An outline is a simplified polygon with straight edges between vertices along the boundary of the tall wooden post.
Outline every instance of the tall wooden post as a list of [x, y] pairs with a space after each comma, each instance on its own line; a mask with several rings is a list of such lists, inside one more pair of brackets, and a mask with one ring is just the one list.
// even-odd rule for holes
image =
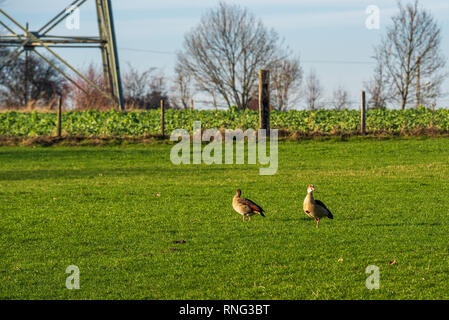
[[190, 110], [193, 110], [194, 108], [194, 101], [192, 98], [190, 101]]
[[[25, 50], [25, 60], [24, 77], [25, 77], [24, 81], [25, 97], [24, 102], [24, 106], [27, 107], [28, 107], [29, 87], [29, 62], [29, 54], [30, 50]], [[27, 33], [29, 29], [29, 25], [27, 22], [26, 24], [26, 29]]]
[[59, 97], [58, 103], [57, 120], [57, 137], [61, 137], [62, 133], [62, 126], [61, 122], [62, 118], [62, 107], [63, 99], [61, 94]]
[[165, 117], [164, 100], [162, 99], [160, 100], [161, 114], [161, 134], [164, 139], [165, 136]]
[[260, 129], [264, 129], [269, 130], [270, 128], [270, 106], [269, 83], [269, 70], [259, 70], [259, 125]]
[[366, 133], [366, 100], [365, 91], [362, 91], [361, 94], [361, 134], [365, 135]]
[[420, 93], [421, 89], [420, 78], [420, 70], [421, 58], [420, 55], [417, 59], [417, 65], [416, 86], [416, 108], [418, 108], [421, 104], [421, 98]]

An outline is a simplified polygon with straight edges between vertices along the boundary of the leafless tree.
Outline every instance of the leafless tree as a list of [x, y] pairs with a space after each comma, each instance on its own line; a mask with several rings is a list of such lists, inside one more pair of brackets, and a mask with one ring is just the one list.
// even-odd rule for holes
[[146, 70], [140, 71], [129, 64], [128, 68], [123, 77], [123, 84], [125, 103], [128, 108], [143, 109], [152, 109], [159, 108], [160, 104], [160, 100], [164, 100], [165, 107], [170, 107], [169, 98], [167, 94], [166, 83], [165, 77], [161, 71], [156, 68], [150, 68]]
[[[68, 97], [75, 110], [87, 110], [89, 109], [106, 110], [113, 108], [112, 102], [99, 92], [78, 76], [75, 80], [76, 85], [72, 83], [68, 84], [70, 89]], [[104, 92], [108, 92], [108, 88], [106, 84], [102, 70], [92, 63], [81, 73], [88, 79]]]
[[384, 70], [384, 67], [380, 59], [376, 59], [377, 63], [372, 77], [369, 81], [365, 82], [364, 85], [366, 89], [368, 97], [367, 104], [369, 109], [380, 108], [386, 108], [388, 103], [393, 95], [391, 83], [389, 83]]
[[419, 90], [420, 97], [417, 101], [416, 106], [418, 107], [422, 105], [429, 107], [429, 106], [434, 109], [436, 105], [439, 98], [446, 97], [448, 93], [443, 93], [442, 88], [442, 84], [448, 76], [448, 72], [440, 72], [442, 73], [437, 73], [431, 76], [426, 78], [420, 82], [420, 92]]
[[177, 56], [178, 63], [186, 73], [191, 75], [200, 91], [210, 94], [215, 91], [217, 98], [224, 102], [228, 107], [235, 105], [240, 109], [246, 109], [251, 98], [251, 94], [258, 80], [257, 73], [258, 69], [269, 67], [275, 58], [279, 44], [277, 32], [269, 30], [246, 9], [236, 5], [220, 2], [217, 7], [208, 11], [202, 18], [199, 24], [190, 32], [185, 35], [183, 49]]
[[136, 100], [143, 99], [147, 93], [148, 93], [152, 74], [155, 70], [155, 68], [150, 68], [146, 70], [140, 71], [138, 70], [129, 63], [126, 71], [123, 76], [123, 88], [125, 99], [129, 101], [127, 102], [133, 104]]
[[167, 80], [161, 69], [157, 69], [157, 71], [152, 77], [150, 83], [150, 91], [147, 97], [148, 105], [145, 109], [152, 108], [159, 108], [160, 104], [160, 100], [165, 100], [165, 108], [170, 108], [169, 100], [170, 101], [167, 91]]
[[[17, 58], [6, 61], [0, 67], [0, 105], [9, 108], [20, 108], [28, 106], [43, 107], [53, 107], [56, 103], [57, 95], [61, 94], [67, 90], [67, 82], [64, 77], [42, 59], [31, 52], [26, 52]], [[0, 60], [8, 55], [11, 51], [5, 47], [0, 47]], [[0, 24], [0, 34], [4, 34], [8, 31]], [[64, 68], [51, 58], [47, 58], [54, 64], [62, 69]], [[6, 1], [0, 0], [0, 6]]]
[[403, 110], [405, 107], [416, 98], [417, 80], [419, 69], [419, 78], [424, 82], [429, 81], [431, 84], [428, 90], [427, 94], [431, 95], [439, 92], [444, 76], [444, 69], [446, 61], [441, 52], [441, 29], [430, 12], [422, 8], [417, 0], [404, 6], [398, 1], [399, 13], [392, 17], [392, 25], [387, 28], [387, 32], [377, 49], [378, 54], [376, 54], [377, 63], [382, 66], [386, 78], [393, 88], [392, 100], [400, 103]]
[[323, 92], [323, 88], [315, 70], [311, 69], [306, 79], [306, 87], [305, 98], [307, 106], [309, 110], [314, 110], [318, 108], [319, 108], [320, 100], [322, 96]]
[[194, 93], [194, 89], [192, 83], [192, 78], [188, 72], [181, 65], [177, 64], [175, 68], [175, 77], [173, 82], [173, 86], [172, 90], [174, 93], [172, 96], [172, 104], [177, 107], [180, 107], [184, 109], [188, 109], [190, 105], [190, 101], [193, 97]]
[[[56, 100], [56, 96], [63, 93], [67, 88], [67, 84], [66, 79], [42, 59], [28, 51], [15, 59], [10, 59], [4, 62], [0, 67], [0, 105], [9, 108], [21, 108], [29, 106], [36, 107], [54, 107]], [[10, 51], [5, 47], [0, 47], [0, 60], [9, 55]], [[0, 24], [0, 34], [4, 34], [8, 31]], [[61, 68], [56, 61], [49, 58], [51, 62]], [[0, 5], [3, 5], [6, 1], [0, 0]]]
[[[52, 106], [56, 100], [56, 96], [65, 92], [67, 83], [61, 74], [39, 57], [35, 55], [31, 54], [26, 59], [23, 55], [2, 65], [0, 72], [0, 104], [9, 108], [21, 108], [31, 104], [38, 107], [43, 107]], [[0, 58], [7, 55], [9, 51], [5, 49], [0, 50]], [[52, 63], [57, 64], [54, 60]]]
[[338, 87], [338, 88], [333, 91], [333, 101], [335, 108], [335, 110], [341, 110], [349, 105], [349, 95], [348, 91], [341, 86]]
[[271, 95], [274, 109], [282, 111], [287, 111], [289, 107], [299, 99], [300, 95], [300, 88], [303, 77], [303, 71], [300, 65], [300, 59], [297, 57], [290, 58], [282, 58], [272, 64], [270, 71], [271, 91], [272, 89]]

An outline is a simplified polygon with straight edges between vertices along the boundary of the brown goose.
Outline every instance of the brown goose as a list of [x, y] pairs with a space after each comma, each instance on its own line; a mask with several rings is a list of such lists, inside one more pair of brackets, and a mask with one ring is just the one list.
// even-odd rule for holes
[[313, 196], [314, 186], [310, 183], [307, 190], [308, 193], [303, 203], [303, 209], [306, 214], [310, 217], [315, 219], [317, 228], [319, 227], [319, 223], [320, 219], [324, 217], [328, 217], [329, 219], [333, 219], [333, 216], [329, 209], [326, 207], [324, 203], [319, 200], [315, 200]]
[[248, 199], [242, 198], [240, 198], [241, 193], [241, 189], [238, 189], [235, 196], [234, 196], [232, 204], [235, 211], [242, 215], [243, 217], [243, 221], [245, 221], [245, 217], [249, 217], [249, 221], [251, 221], [251, 216], [258, 214], [262, 216], [263, 217], [265, 217], [264, 212], [264, 210], [258, 205], [252, 201]]

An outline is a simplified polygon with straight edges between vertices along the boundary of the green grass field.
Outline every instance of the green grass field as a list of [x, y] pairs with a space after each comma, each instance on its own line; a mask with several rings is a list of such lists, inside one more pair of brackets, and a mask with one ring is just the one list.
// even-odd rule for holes
[[[404, 139], [372, 140], [353, 138], [348, 141], [324, 141], [282, 142], [279, 146], [279, 170], [275, 176], [259, 176], [258, 165], [173, 165], [169, 159], [171, 145], [161, 143], [121, 147], [60, 147], [40, 148], [0, 147], [0, 299], [449, 299], [449, 139]], [[318, 230], [302, 210], [302, 203], [309, 183], [316, 184], [315, 197], [325, 202], [335, 215], [334, 220], [323, 219]], [[243, 223], [241, 216], [233, 211], [231, 203], [236, 188], [241, 188], [244, 195], [265, 207], [267, 218], [253, 217], [252, 221]], [[74, 264], [80, 268], [80, 290], [66, 290], [66, 267]], [[367, 290], [365, 268], [374, 264], [380, 268], [380, 290]], [[185, 240], [186, 244], [174, 244], [175, 240]]]

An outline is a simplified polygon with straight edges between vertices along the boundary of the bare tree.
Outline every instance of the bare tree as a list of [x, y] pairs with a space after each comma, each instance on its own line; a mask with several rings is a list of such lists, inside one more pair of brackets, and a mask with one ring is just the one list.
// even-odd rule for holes
[[[443, 93], [441, 89], [441, 85], [435, 86], [433, 82], [429, 80], [423, 83], [421, 88], [422, 92], [420, 102], [418, 106], [421, 105], [430, 106], [430, 108], [434, 110], [437, 103], [437, 99], [447, 95]], [[436, 83], [442, 82], [444, 80], [437, 80]]]
[[306, 79], [306, 87], [305, 98], [307, 106], [309, 110], [314, 110], [318, 108], [323, 92], [323, 88], [315, 70], [311, 69]]
[[341, 86], [338, 87], [338, 88], [333, 91], [333, 101], [335, 108], [335, 110], [341, 110], [349, 105], [349, 95], [348, 91]]
[[291, 58], [282, 58], [272, 64], [270, 71], [271, 89], [272, 91], [270, 95], [272, 98], [274, 109], [282, 111], [287, 111], [289, 107], [299, 99], [300, 95], [300, 88], [303, 77], [303, 71], [300, 65], [300, 61], [298, 57]]
[[391, 83], [388, 82], [382, 61], [376, 58], [377, 62], [372, 78], [368, 81], [364, 83], [368, 96], [367, 104], [369, 109], [382, 108], [386, 108], [388, 103], [393, 95]]
[[[30, 103], [38, 107], [52, 106], [56, 99], [56, 95], [60, 94], [66, 90], [67, 83], [60, 73], [40, 58], [34, 55], [30, 55], [26, 58], [23, 56], [9, 61], [1, 66], [0, 73], [0, 104], [12, 108], [20, 108], [26, 106]], [[6, 48], [0, 51], [0, 57], [5, 56], [10, 52]], [[54, 60], [52, 63], [57, 64]]]
[[169, 103], [170, 100], [168, 95], [167, 88], [167, 80], [161, 69], [157, 69], [157, 72], [151, 77], [150, 86], [150, 91], [147, 97], [147, 106], [144, 108], [148, 109], [159, 108], [160, 106], [160, 101], [163, 100], [165, 101], [165, 108], [170, 108], [171, 107]]
[[150, 68], [146, 70], [140, 71], [135, 68], [128, 62], [128, 67], [123, 77], [123, 88], [125, 99], [127, 103], [132, 105], [136, 104], [138, 100], [143, 100], [146, 94], [148, 93], [152, 74], [155, 70], [155, 68]]
[[200, 22], [192, 31], [185, 35], [183, 49], [177, 56], [178, 63], [194, 80], [198, 88], [205, 93], [217, 92], [217, 98], [223, 101], [228, 107], [235, 105], [240, 109], [246, 109], [251, 98], [251, 94], [257, 82], [257, 70], [268, 67], [274, 61], [279, 43], [276, 31], [269, 30], [246, 9], [239, 6], [220, 2], [216, 8], [208, 11], [202, 18]]
[[143, 109], [152, 109], [159, 108], [160, 104], [160, 100], [164, 100], [165, 102], [164, 106], [168, 108], [170, 107], [169, 99], [166, 88], [166, 79], [162, 72], [155, 68], [150, 68], [146, 70], [140, 71], [129, 64], [128, 69], [124, 74], [123, 79], [123, 84], [125, 103], [128, 108]]
[[418, 96], [416, 91], [420, 84], [416, 82], [418, 77], [421, 81], [430, 81], [431, 85], [427, 94], [431, 95], [439, 92], [444, 76], [443, 71], [446, 61], [441, 52], [441, 29], [433, 17], [430, 12], [420, 7], [417, 0], [412, 4], [408, 4], [404, 6], [398, 1], [399, 13], [392, 18], [392, 25], [387, 28], [387, 32], [377, 49], [376, 59], [379, 66], [383, 66], [386, 78], [393, 88], [392, 93], [392, 100], [400, 102], [402, 110]]
[[[76, 85], [72, 83], [69, 84], [69, 98], [75, 109], [82, 110], [94, 109], [103, 110], [107, 110], [113, 107], [112, 102], [82, 79], [79, 77], [75, 79]], [[85, 77], [92, 82], [104, 92], [108, 92], [108, 88], [106, 84], [102, 70], [91, 63], [83, 73]]]
[[174, 83], [173, 87], [173, 91], [175, 93], [172, 98], [173, 105], [178, 106], [178, 105], [185, 109], [189, 108], [190, 101], [193, 97], [194, 91], [192, 84], [192, 78], [185, 68], [182, 67], [182, 65], [177, 64], [175, 68], [175, 78], [173, 82]]
[[[57, 99], [56, 96], [63, 93], [67, 88], [67, 83], [64, 77], [38, 56], [34, 55], [32, 51], [27, 50], [24, 54], [14, 59], [10, 59], [4, 62], [0, 66], [0, 105], [9, 108], [20, 108], [28, 106], [37, 107], [54, 107]], [[11, 51], [5, 47], [0, 47], [0, 60], [8, 56]], [[0, 34], [8, 33], [4, 25], [0, 25]], [[60, 69], [64, 68], [51, 58], [48, 58], [51, 63], [57, 65]], [[4, 0], [0, 0], [0, 5], [6, 4]]]

